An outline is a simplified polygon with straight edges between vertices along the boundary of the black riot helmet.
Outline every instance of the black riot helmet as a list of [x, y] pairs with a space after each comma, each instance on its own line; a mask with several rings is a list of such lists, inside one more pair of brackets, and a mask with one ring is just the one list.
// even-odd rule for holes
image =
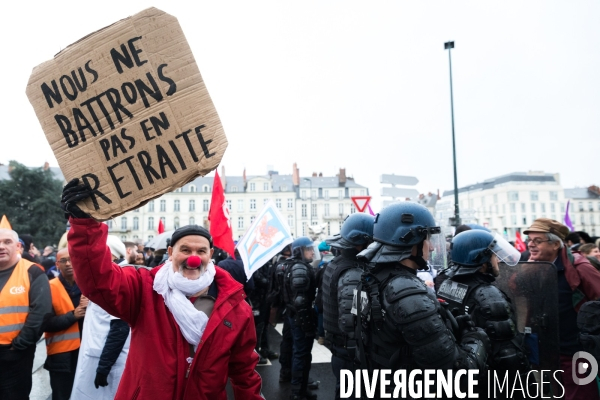
[[370, 215], [362, 213], [356, 213], [348, 216], [343, 223], [340, 234], [326, 241], [330, 246], [340, 249], [349, 249], [358, 246], [366, 246], [373, 241], [373, 235], [374, 217]]
[[[373, 238], [375, 242], [359, 254], [359, 258], [371, 263], [381, 263], [401, 261], [407, 259], [414, 261], [420, 269], [428, 269], [427, 263], [423, 256], [423, 242], [434, 238], [443, 240], [440, 227], [436, 223], [432, 215], [428, 209], [420, 204], [409, 202], [400, 202], [389, 205], [376, 215], [373, 230]], [[416, 256], [412, 254], [413, 245], [418, 247]], [[431, 246], [430, 251], [436, 246]], [[442, 247], [445, 249], [445, 242]]]

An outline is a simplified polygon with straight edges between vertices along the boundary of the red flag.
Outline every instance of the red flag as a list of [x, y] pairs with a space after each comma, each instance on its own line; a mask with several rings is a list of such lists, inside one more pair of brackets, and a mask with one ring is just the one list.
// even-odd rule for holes
[[158, 234], [160, 234], [164, 232], [165, 231], [164, 226], [162, 219], [159, 219], [158, 229], [157, 227]]
[[523, 240], [522, 239], [521, 234], [518, 230], [516, 233], [515, 247], [519, 252], [523, 252], [526, 251], [527, 248]]
[[225, 201], [224, 190], [217, 171], [214, 178], [210, 209], [208, 218], [210, 222], [210, 233], [213, 239], [213, 244], [229, 253], [235, 259], [234, 253], [235, 245], [234, 247], [233, 236], [229, 218], [229, 210]]

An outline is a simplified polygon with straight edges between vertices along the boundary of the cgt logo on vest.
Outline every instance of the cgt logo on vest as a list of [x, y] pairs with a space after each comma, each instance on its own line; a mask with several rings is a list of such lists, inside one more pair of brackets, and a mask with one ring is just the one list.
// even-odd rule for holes
[[11, 287], [9, 292], [14, 295], [19, 294], [25, 293], [25, 289], [24, 286], [13, 286], [15, 287]]

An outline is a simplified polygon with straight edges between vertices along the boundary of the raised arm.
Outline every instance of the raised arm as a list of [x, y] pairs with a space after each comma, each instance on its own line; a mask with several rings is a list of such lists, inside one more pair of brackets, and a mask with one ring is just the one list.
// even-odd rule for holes
[[71, 229], [68, 234], [68, 247], [78, 284], [84, 294], [91, 300], [112, 315], [134, 325], [141, 305], [142, 287], [142, 277], [139, 271], [133, 268], [123, 268], [112, 262], [112, 256], [110, 250], [106, 244], [108, 228], [107, 226], [91, 218], [76, 218], [70, 217]]

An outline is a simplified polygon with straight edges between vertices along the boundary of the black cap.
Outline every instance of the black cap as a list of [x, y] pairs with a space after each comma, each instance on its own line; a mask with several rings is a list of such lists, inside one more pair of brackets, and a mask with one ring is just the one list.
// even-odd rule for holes
[[211, 248], [213, 247], [213, 243], [211, 235], [207, 229], [201, 226], [195, 225], [187, 225], [176, 230], [172, 235], [170, 245], [172, 248], [178, 240], [185, 236], [192, 235], [196, 235], [204, 237], [208, 240]]

